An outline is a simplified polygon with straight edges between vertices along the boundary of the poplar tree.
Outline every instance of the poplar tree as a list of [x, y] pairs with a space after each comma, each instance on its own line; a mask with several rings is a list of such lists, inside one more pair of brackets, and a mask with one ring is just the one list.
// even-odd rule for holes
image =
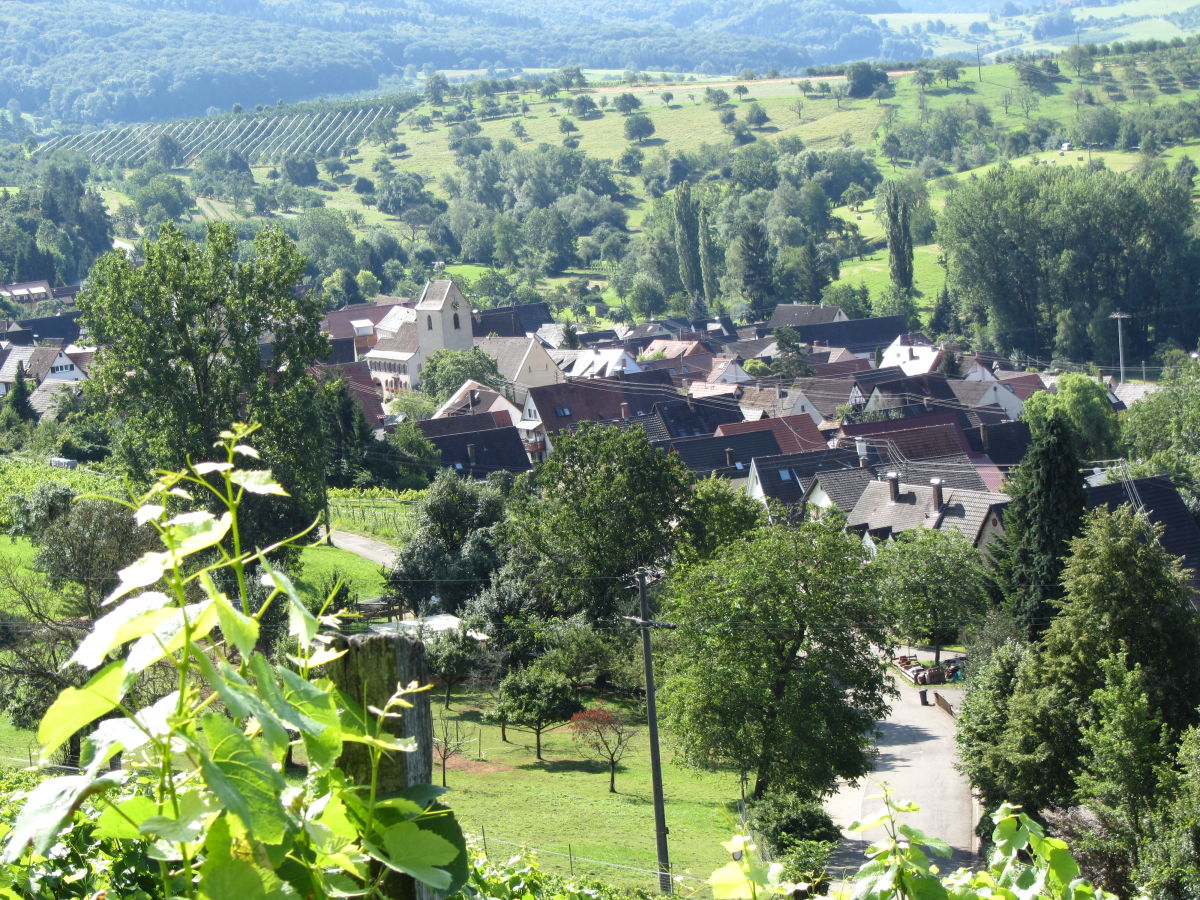
[[702, 205], [699, 211], [697, 232], [702, 288], [706, 306], [711, 307], [717, 296], [716, 279], [714, 268], [713, 248], [706, 209]]
[[697, 214], [689, 183], [685, 181], [675, 189], [674, 206], [674, 220], [675, 244], [678, 260], [680, 279], [689, 297], [694, 297], [703, 291], [703, 281], [698, 243], [698, 227]]
[[880, 188], [880, 194], [884, 207], [884, 224], [889, 253], [890, 272], [892, 284], [897, 288], [904, 291], [911, 291], [913, 286], [913, 249], [910, 225], [910, 206], [898, 184], [893, 181], [885, 181]]

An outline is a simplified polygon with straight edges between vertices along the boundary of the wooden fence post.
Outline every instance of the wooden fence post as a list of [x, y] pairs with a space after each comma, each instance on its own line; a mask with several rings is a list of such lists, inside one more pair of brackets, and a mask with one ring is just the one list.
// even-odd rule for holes
[[[326, 665], [326, 673], [339, 689], [364, 707], [371, 705], [382, 708], [395, 692], [397, 684], [406, 685], [414, 681], [421, 685], [429, 684], [424, 645], [418, 640], [405, 635], [367, 633], [337, 638], [338, 649], [348, 650], [344, 656]], [[379, 795], [383, 797], [409, 786], [431, 783], [432, 771], [433, 723], [428, 691], [407, 696], [413, 707], [405, 710], [403, 719], [388, 719], [385, 728], [395, 735], [416, 738], [417, 749], [411, 753], [388, 754], [381, 763], [378, 782]], [[371, 775], [370, 757], [364, 744], [344, 743], [339, 765], [349, 778], [361, 784], [369, 783]], [[383, 883], [385, 895], [396, 900], [419, 900], [427, 895], [411, 877], [389, 871]]]

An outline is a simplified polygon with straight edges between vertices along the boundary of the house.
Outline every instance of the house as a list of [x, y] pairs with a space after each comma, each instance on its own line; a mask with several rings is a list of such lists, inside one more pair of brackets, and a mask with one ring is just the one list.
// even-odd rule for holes
[[55, 340], [60, 341], [64, 346], [75, 343], [80, 339], [81, 333], [80, 318], [82, 314], [78, 309], [57, 315], [21, 320], [9, 323], [1, 338], [14, 345], [29, 346], [44, 342]]
[[696, 354], [710, 352], [700, 340], [678, 340], [658, 338], [651, 341], [642, 352], [644, 356], [648, 358], [661, 354], [664, 359], [672, 359]]
[[43, 280], [20, 283], [12, 283], [0, 286], [0, 296], [16, 304], [21, 304], [32, 307], [41, 301], [54, 299], [54, 292], [49, 282]]
[[877, 479], [876, 470], [873, 466], [861, 465], [857, 468], [833, 469], [819, 472], [813, 477], [801, 499], [806, 508], [817, 510], [836, 508], [843, 514], [847, 515], [851, 512], [868, 485]]
[[[1110, 511], [1123, 504], [1128, 504], [1145, 513], [1149, 520], [1163, 529], [1159, 541], [1166, 552], [1181, 559], [1183, 566], [1189, 570], [1188, 581], [1194, 591], [1200, 592], [1200, 527], [1166, 475], [1134, 479], [1126, 479], [1086, 488], [1086, 503], [1089, 510], [1105, 505]], [[1193, 597], [1193, 603], [1200, 609], [1200, 596]]]
[[847, 518], [847, 527], [864, 533], [865, 539], [874, 544], [914, 528], [926, 528], [957, 531], [982, 551], [1003, 531], [1002, 512], [1009, 499], [1005, 494], [948, 487], [938, 477], [925, 484], [902, 483], [900, 472], [891, 471], [883, 479], [869, 483]]
[[755, 432], [769, 432], [773, 434], [782, 454], [791, 454], [825, 448], [827, 445], [825, 439], [808, 414], [799, 414], [723, 424], [718, 427], [714, 433], [716, 437], [730, 436]]
[[841, 307], [809, 304], [778, 304], [767, 323], [768, 328], [773, 330], [782, 327], [797, 329], [805, 326], [850, 321]]
[[493, 412], [481, 412], [428, 419], [416, 423], [416, 427], [427, 437], [476, 432], [511, 426], [515, 424], [508, 411], [498, 410]]
[[496, 361], [499, 373], [511, 389], [514, 402], [522, 404], [529, 388], [566, 381], [564, 373], [540, 342], [534, 337], [476, 337], [474, 345]]
[[680, 358], [669, 358], [657, 360], [643, 360], [638, 363], [641, 371], [667, 371], [676, 387], [685, 389], [693, 382], [706, 382], [715, 360], [711, 353], [703, 352]]
[[62, 404], [69, 403], [77, 396], [81, 383], [77, 380], [62, 380], [51, 378], [46, 378], [32, 392], [29, 397], [29, 404], [40, 420], [48, 415], [53, 419], [57, 418], [62, 408]]
[[643, 370], [632, 354], [622, 348], [612, 347], [610, 348], [592, 348], [572, 350], [547, 350], [550, 357], [566, 376], [574, 378], [611, 378], [620, 374], [637, 373]]
[[474, 337], [527, 337], [536, 335], [542, 327], [553, 324], [553, 316], [545, 303], [539, 302], [476, 310], [472, 312], [472, 333]]
[[391, 307], [376, 326], [377, 342], [365, 355], [372, 376], [388, 394], [416, 388], [420, 383], [420, 372], [424, 364], [435, 351], [442, 349], [461, 351], [472, 349], [473, 343], [469, 306], [453, 281], [445, 279], [427, 282], [414, 308], [397, 305]]
[[880, 412], [893, 409], [902, 409], [909, 406], [920, 405], [932, 408], [942, 404], [957, 406], [960, 402], [945, 377], [937, 374], [924, 374], [877, 382], [873, 386], [863, 409], [868, 412]]
[[326, 313], [320, 325], [321, 331], [327, 334], [333, 342], [350, 338], [356, 358], [370, 350], [376, 343], [379, 337], [376, 328], [393, 308], [411, 303], [407, 298], [379, 296], [370, 304], [356, 304]]
[[907, 321], [904, 316], [898, 315], [802, 325], [795, 329], [801, 341], [810, 344], [844, 347], [857, 356], [865, 358], [872, 358], [891, 344], [901, 334], [907, 332]]
[[477, 381], [467, 379], [435, 412], [431, 418], [437, 419], [487, 413], [494, 415], [504, 414], [514, 423], [521, 418], [521, 408], [512, 403], [507, 397], [494, 389]]
[[757, 419], [767, 417], [785, 417], [795, 415], [807, 415], [816, 426], [826, 419], [823, 411], [808, 395], [810, 390], [818, 397], [824, 397], [824, 387], [801, 389], [798, 382], [793, 384], [779, 381], [757, 381], [741, 385], [740, 405], [745, 419]]
[[6, 350], [0, 360], [0, 396], [5, 395], [16, 379], [18, 366], [22, 369], [31, 390], [46, 379], [68, 382], [84, 381], [85, 375], [60, 346], [13, 346]]
[[959, 402], [969, 408], [979, 408], [995, 405], [1004, 410], [1008, 418], [1014, 420], [1019, 419], [1023, 410], [1024, 403], [1016, 394], [1014, 390], [1006, 381], [988, 382], [951, 379], [947, 382]]
[[839, 430], [839, 437], [835, 438], [836, 446], [857, 446], [861, 443], [874, 443], [887, 446], [901, 459], [922, 459], [969, 453], [970, 447], [960, 426], [951, 415], [939, 415], [939, 423], [924, 424], [925, 420], [935, 416], [929, 416], [880, 422], [868, 422], [844, 425]]
[[438, 450], [443, 466], [470, 478], [483, 479], [493, 472], [504, 471], [518, 473], [531, 470], [531, 464], [517, 428], [512, 426], [479, 431], [434, 435], [428, 439]]
[[564, 383], [530, 388], [517, 420], [517, 425], [535, 460], [553, 449], [550, 435], [583, 422], [599, 422], [651, 415], [657, 403], [680, 399], [667, 372], [656, 371], [629, 374], [614, 378], [571, 379]]
[[916, 333], [901, 334], [882, 352], [881, 367], [896, 366], [901, 368], [906, 376], [926, 374], [936, 371], [941, 363], [944, 355], [942, 349], [933, 345], [925, 335]]
[[777, 503], [787, 508], [799, 507], [811, 481], [819, 472], [854, 469], [859, 467], [858, 455], [852, 450], [824, 448], [816, 450], [770, 457], [757, 457], [753, 460], [745, 489], [748, 496], [767, 505]]
[[1112, 392], [1126, 409], [1161, 389], [1161, 384], [1122, 382], [1112, 387]]
[[999, 371], [996, 378], [1002, 385], [1010, 390], [1023, 402], [1035, 393], [1045, 390], [1045, 385], [1040, 375], [1032, 372], [1019, 372]]
[[715, 436], [690, 437], [653, 443], [656, 448], [677, 455], [687, 468], [701, 477], [716, 476], [735, 479], [747, 477], [753, 460], [759, 457], [772, 457], [780, 455], [780, 448], [772, 432], [754, 432], [745, 434], [719, 437]]

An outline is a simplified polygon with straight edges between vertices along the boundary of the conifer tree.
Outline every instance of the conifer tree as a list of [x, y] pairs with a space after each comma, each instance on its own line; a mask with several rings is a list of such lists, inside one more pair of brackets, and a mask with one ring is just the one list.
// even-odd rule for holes
[[1001, 577], [1016, 615], [1033, 640], [1044, 631], [1053, 613], [1052, 601], [1062, 596], [1060, 578], [1069, 541], [1077, 533], [1085, 504], [1084, 489], [1072, 431], [1056, 410], [1037, 436], [1010, 480], [1008, 490], [1011, 500], [1005, 515], [1006, 551], [998, 561]]
[[727, 263], [727, 275], [733, 288], [745, 298], [749, 305], [747, 315], [751, 321], [761, 321], [770, 317], [774, 304], [774, 290], [773, 269], [768, 239], [764, 228], [759, 222], [751, 221], [745, 225], [731, 246]]
[[9, 392], [8, 397], [9, 406], [22, 421], [32, 421], [37, 417], [29, 399], [31, 392], [27, 380], [23, 364], [18, 362], [13, 386]]

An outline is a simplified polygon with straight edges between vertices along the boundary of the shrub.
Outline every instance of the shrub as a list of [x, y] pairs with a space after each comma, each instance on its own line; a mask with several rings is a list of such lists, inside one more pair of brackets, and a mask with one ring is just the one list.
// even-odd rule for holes
[[750, 804], [750, 819], [753, 827], [772, 851], [781, 855], [788, 852], [789, 846], [797, 841], [840, 841], [840, 832], [819, 801], [802, 797], [790, 792], [770, 793]]

